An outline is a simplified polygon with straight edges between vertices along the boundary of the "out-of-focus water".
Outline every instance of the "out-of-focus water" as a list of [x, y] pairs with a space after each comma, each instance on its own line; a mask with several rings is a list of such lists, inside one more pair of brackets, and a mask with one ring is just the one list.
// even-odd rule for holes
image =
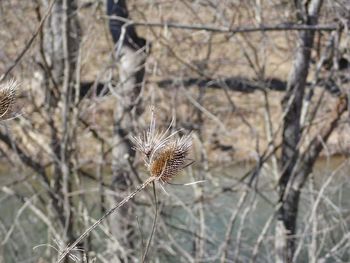
[[[238, 203], [244, 192], [245, 186], [238, 181], [243, 175], [252, 168], [253, 164], [239, 164], [226, 167], [211, 169], [210, 174], [194, 169], [179, 177], [175, 183], [184, 183], [197, 180], [206, 179], [205, 183], [190, 186], [170, 185], [165, 186], [166, 194], [160, 189], [157, 197], [162, 200], [162, 214], [171, 234], [190, 255], [195, 249], [193, 235], [198, 233], [201, 224], [205, 224], [204, 232], [200, 233], [206, 241], [207, 262], [217, 262], [210, 259], [210, 255], [214, 258], [217, 254], [226, 234], [228, 222], [233, 212], [238, 208]], [[318, 207], [315, 211], [318, 224], [317, 233], [317, 244], [320, 257], [345, 237], [350, 213], [350, 191], [349, 164], [342, 164], [343, 160], [333, 158], [319, 161], [311, 178], [305, 186], [301, 197], [298, 224], [301, 231], [306, 226], [316, 199], [319, 198]], [[45, 256], [45, 249], [32, 250], [37, 244], [52, 243], [52, 236], [47, 236], [47, 227], [28, 204], [32, 203], [40, 207], [39, 196], [45, 198], [40, 185], [34, 182], [35, 190], [29, 184], [23, 184], [13, 187], [15, 191], [29, 197], [26, 202], [21, 201], [21, 197], [12, 195], [5, 186], [20, 176], [4, 172], [0, 176], [0, 223], [0, 262], [17, 262], [37, 262], [40, 255]], [[250, 258], [253, 247], [267, 221], [274, 212], [274, 204], [277, 199], [275, 184], [270, 171], [270, 167], [266, 166], [262, 171], [257, 181], [252, 186], [239, 212], [233, 227], [228, 255], [229, 262], [246, 262]], [[273, 222], [268, 229], [262, 243], [258, 262], [274, 262], [272, 250], [274, 245], [274, 227]], [[311, 229], [308, 225], [306, 233], [300, 233], [305, 243], [300, 252], [299, 262], [308, 262]], [[96, 184], [86, 180], [84, 188], [93, 190], [86, 194], [86, 198], [93, 204], [96, 200]], [[161, 262], [187, 262], [184, 260], [164, 255]], [[342, 260], [349, 259], [349, 252], [344, 251]], [[144, 208], [140, 208], [139, 217], [144, 216]], [[202, 191], [203, 203], [197, 201]], [[241, 256], [236, 257], [237, 247]], [[151, 219], [141, 221], [150, 224]], [[187, 233], [183, 231], [175, 228], [187, 229]], [[319, 195], [322, 188], [323, 195]]]

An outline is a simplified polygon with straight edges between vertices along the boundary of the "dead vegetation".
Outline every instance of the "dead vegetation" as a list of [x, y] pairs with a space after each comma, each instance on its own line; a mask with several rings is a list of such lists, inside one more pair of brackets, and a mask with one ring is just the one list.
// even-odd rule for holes
[[[155, 199], [155, 215], [159, 212], [161, 219], [153, 221], [153, 231], [148, 231], [154, 217], [152, 194], [146, 191], [99, 225], [99, 229], [77, 245], [87, 252], [77, 257], [83, 261], [84, 256], [107, 262], [133, 262], [146, 259], [134, 247], [151, 248], [149, 258], [167, 262], [177, 256], [177, 262], [234, 262], [238, 261], [277, 262], [278, 257], [286, 262], [308, 255], [311, 261], [350, 257], [345, 250], [348, 231], [344, 224], [349, 221], [344, 207], [340, 201], [338, 214], [334, 211], [334, 228], [328, 226], [333, 219], [323, 217], [322, 212], [329, 207], [327, 192], [345, 191], [330, 181], [320, 185], [307, 179], [319, 154], [328, 158], [337, 154], [347, 156], [349, 152], [349, 128], [346, 107], [349, 85], [349, 27], [348, 6], [345, 0], [329, 1], [295, 1], [298, 5], [285, 1], [205, 1], [127, 1], [128, 17], [110, 17], [106, 15], [105, 1], [77, 1], [57, 0], [59, 8], [49, 0], [17, 1], [4, 0], [0, 5], [0, 79], [14, 77], [22, 84], [18, 100], [23, 105], [19, 116], [0, 130], [1, 150], [4, 162], [13, 164], [17, 175], [31, 174], [3, 186], [2, 193], [15, 199], [24, 206], [32, 205], [30, 209], [47, 227], [47, 243], [53, 235], [60, 242], [61, 252], [94, 222], [92, 214], [100, 216], [123, 200], [144, 178], [141, 157], [131, 147], [132, 136], [146, 130], [151, 119], [147, 109], [153, 104], [157, 113], [160, 130], [166, 130], [173, 119], [171, 131], [180, 129], [179, 136], [192, 132], [193, 145], [190, 158], [195, 159], [194, 169], [188, 169], [188, 181], [208, 180], [207, 186], [197, 185], [177, 190], [159, 206]], [[272, 229], [281, 218], [281, 210], [292, 183], [309, 205], [311, 218], [299, 232], [285, 232], [283, 250], [292, 239], [313, 248], [304, 252], [300, 245], [293, 246], [291, 255], [279, 254]], [[187, 150], [182, 140], [167, 147], [164, 158], [153, 157], [160, 163], [146, 168], [154, 175], [161, 176], [181, 147], [181, 163], [175, 163], [181, 171], [186, 166]], [[293, 143], [293, 154], [286, 154], [289, 136], [285, 133], [289, 126], [287, 115], [296, 102], [293, 128], [297, 135]], [[302, 57], [307, 71], [299, 93], [293, 90], [299, 77], [292, 79], [296, 63]], [[122, 22], [119, 40], [112, 39], [109, 29], [109, 21]], [[216, 201], [231, 198], [228, 209], [219, 220]], [[249, 161], [249, 168], [230, 173], [230, 165]], [[256, 233], [251, 235], [248, 222], [253, 217], [264, 222], [256, 227]], [[342, 177], [343, 165], [335, 164], [330, 178]], [[126, 27], [137, 29], [138, 40], [131, 44]], [[162, 233], [165, 238], [149, 239], [148, 245], [144, 244], [144, 235], [154, 235], [154, 230]], [[312, 5], [322, 5], [317, 22], [313, 23]], [[28, 194], [13, 190], [14, 185], [25, 185], [30, 190]], [[323, 243], [343, 227], [344, 232], [339, 239]], [[15, 242], [6, 238], [6, 251], [16, 251]], [[259, 205], [268, 207], [269, 214], [258, 218]], [[10, 237], [15, 226], [4, 225], [4, 234]], [[41, 257], [49, 262], [53, 252], [45, 251]], [[93, 206], [86, 200], [90, 190], [94, 193]], [[92, 180], [94, 188], [88, 189], [84, 184], [86, 180]], [[105, 241], [106, 232], [109, 240], [99, 247], [94, 240]], [[229, 173], [229, 183], [222, 179], [222, 173]], [[163, 181], [167, 182], [174, 176], [170, 173]], [[190, 191], [192, 199], [182, 200]], [[248, 232], [252, 243], [243, 236]], [[218, 225], [207, 223], [213, 220], [219, 221]], [[303, 49], [302, 41], [311, 46]], [[302, 180], [294, 180], [301, 174]]]

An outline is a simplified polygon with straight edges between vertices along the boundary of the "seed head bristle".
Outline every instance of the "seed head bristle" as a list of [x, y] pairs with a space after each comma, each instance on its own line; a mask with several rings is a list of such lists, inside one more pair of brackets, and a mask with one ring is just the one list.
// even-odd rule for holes
[[18, 83], [13, 79], [12, 79], [6, 83], [1, 85], [0, 88], [0, 120], [4, 120], [8, 118], [7, 117], [11, 112], [11, 108], [13, 105], [15, 101], [16, 93], [18, 85]]
[[150, 165], [150, 172], [151, 176], [156, 177], [165, 177], [168, 172], [168, 170], [169, 166], [174, 158], [175, 152], [175, 150], [171, 147], [167, 147], [169, 148], [165, 149], [159, 153], [157, 155], [153, 160], [151, 164]]
[[153, 108], [151, 108], [152, 114], [150, 126], [148, 130], [149, 131], [144, 132], [139, 136], [136, 137], [132, 136], [131, 138], [135, 145], [134, 149], [141, 152], [142, 153], [148, 158], [150, 158], [150, 156], [155, 146], [159, 144], [163, 136], [163, 134], [155, 131], [155, 119], [154, 112]]

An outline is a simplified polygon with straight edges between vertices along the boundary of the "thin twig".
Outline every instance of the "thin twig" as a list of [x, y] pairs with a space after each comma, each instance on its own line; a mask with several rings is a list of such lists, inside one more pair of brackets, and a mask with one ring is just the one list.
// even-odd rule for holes
[[86, 230], [71, 245], [65, 249], [65, 250], [60, 256], [57, 262], [58, 263], [62, 262], [64, 259], [85, 237], [100, 224], [110, 215], [115, 212], [115, 211], [126, 203], [131, 199], [139, 192], [145, 188], [146, 186], [158, 178], [154, 177], [149, 177], [143, 184], [139, 185], [136, 189], [115, 206], [112, 208], [107, 212], [98, 220]]
[[0, 82], [5, 79], [8, 75], [16, 66], [20, 61], [27, 51], [28, 51], [35, 39], [41, 31], [42, 27], [43, 27], [44, 23], [48, 17], [51, 13], [52, 9], [54, 5], [57, 0], [53, 0], [48, 8], [48, 9], [45, 15], [40, 22], [38, 27], [28, 42], [20, 53], [17, 57], [13, 63], [5, 72], [0, 78]]
[[151, 243], [155, 232], [157, 220], [158, 214], [158, 203], [156, 191], [156, 186], [154, 181], [152, 181], [153, 191], [155, 203], [155, 214], [152, 227], [151, 233], [142, 258], [142, 263], [145, 262], [150, 246]]
[[266, 222], [254, 246], [250, 262], [252, 263], [255, 262], [258, 255], [259, 250], [262, 243], [267, 232], [271, 226], [276, 216], [276, 212], [280, 207], [280, 205], [277, 205], [274, 212], [272, 213]]
[[122, 21], [129, 24], [129, 25], [147, 27], [159, 27], [172, 28], [186, 30], [202, 30], [217, 33], [229, 33], [233, 34], [240, 33], [261, 32], [276, 31], [301, 31], [305, 30], [314, 31], [331, 31], [336, 30], [339, 28], [337, 24], [333, 23], [333, 24], [306, 25], [302, 24], [296, 24], [288, 22], [274, 25], [247, 26], [242, 26], [233, 28], [227, 27], [218, 27], [207, 25], [192, 25], [176, 23], [166, 22], [147, 22], [135, 21], [127, 19], [122, 17], [116, 16], [102, 16], [103, 19]]
[[237, 208], [233, 210], [232, 211], [228, 226], [226, 230], [225, 237], [220, 249], [221, 257], [220, 262], [223, 263], [226, 261], [227, 256], [227, 252], [231, 239], [233, 227], [238, 217], [238, 215], [241, 210], [242, 206], [244, 203], [248, 195], [248, 191], [249, 190], [245, 189], [238, 202]]

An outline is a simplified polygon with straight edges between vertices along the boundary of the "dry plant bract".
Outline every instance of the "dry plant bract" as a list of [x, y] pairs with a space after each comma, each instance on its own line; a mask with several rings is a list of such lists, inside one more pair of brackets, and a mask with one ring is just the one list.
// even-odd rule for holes
[[135, 145], [135, 150], [140, 151], [144, 156], [144, 160], [150, 176], [143, 184], [139, 185], [136, 189], [103, 215], [103, 216], [87, 229], [68, 247], [59, 255], [58, 263], [63, 262], [64, 258], [73, 250], [74, 250], [79, 243], [106, 218], [126, 203], [153, 181], [159, 181], [166, 183], [173, 179], [181, 170], [193, 163], [187, 158], [191, 146], [192, 146], [191, 134], [186, 135], [181, 137], [175, 138], [179, 131], [169, 133], [173, 122], [169, 125], [168, 129], [163, 132], [156, 131], [154, 110], [152, 108], [152, 117], [150, 126], [148, 131], [137, 137], [131, 137]]
[[0, 120], [5, 120], [10, 119], [13, 112], [12, 113], [12, 108], [14, 104], [16, 95], [17, 87], [18, 89], [18, 82], [13, 79], [11, 79], [11, 80], [5, 83], [0, 85]]

